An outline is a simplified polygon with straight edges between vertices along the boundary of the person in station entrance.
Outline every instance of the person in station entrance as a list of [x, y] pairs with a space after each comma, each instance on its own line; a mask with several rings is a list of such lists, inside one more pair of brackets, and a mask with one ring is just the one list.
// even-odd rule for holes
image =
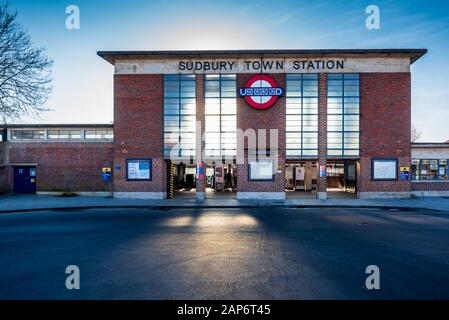
[[232, 188], [232, 182], [233, 184], [232, 177], [231, 171], [229, 166], [227, 170], [225, 182], [226, 186], [225, 188]]

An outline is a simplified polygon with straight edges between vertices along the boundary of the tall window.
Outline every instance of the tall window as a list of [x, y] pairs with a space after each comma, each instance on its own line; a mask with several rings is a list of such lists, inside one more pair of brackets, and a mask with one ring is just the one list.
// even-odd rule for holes
[[328, 156], [359, 156], [359, 74], [328, 74], [327, 89], [327, 152]]
[[286, 79], [286, 158], [318, 157], [318, 74], [287, 74]]
[[195, 98], [196, 94], [195, 89], [196, 91], [195, 75], [165, 75], [164, 80], [164, 157], [174, 159], [192, 159], [195, 155], [196, 110], [196, 102]]
[[215, 159], [220, 160], [224, 158], [231, 159], [236, 156], [236, 128], [237, 124], [236, 113], [236, 75], [205, 75], [205, 156], [209, 159]]

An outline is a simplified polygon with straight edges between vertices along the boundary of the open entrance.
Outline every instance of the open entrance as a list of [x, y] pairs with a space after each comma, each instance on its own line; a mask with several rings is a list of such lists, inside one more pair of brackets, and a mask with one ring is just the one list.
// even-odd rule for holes
[[338, 161], [328, 161], [327, 166], [327, 198], [356, 198], [357, 165], [357, 161], [351, 160], [342, 160]]
[[237, 178], [237, 169], [236, 165], [232, 164], [212, 164], [206, 166], [206, 198], [236, 198]]
[[175, 164], [169, 161], [168, 164], [168, 197], [180, 198], [196, 198], [196, 169], [195, 165], [187, 164], [183, 163]]
[[287, 163], [285, 169], [285, 182], [286, 198], [316, 198], [317, 182], [317, 172], [318, 170], [316, 161], [296, 161]]

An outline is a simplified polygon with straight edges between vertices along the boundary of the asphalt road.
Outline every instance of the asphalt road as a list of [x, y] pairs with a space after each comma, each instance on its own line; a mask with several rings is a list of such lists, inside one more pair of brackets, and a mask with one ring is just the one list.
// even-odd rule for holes
[[[449, 299], [449, 215], [443, 212], [354, 209], [286, 209], [260, 208], [256, 209], [174, 210], [93, 210], [61, 212], [43, 212], [0, 215], [0, 299], [334, 299]], [[365, 286], [365, 267], [376, 264], [380, 270], [380, 290], [368, 290]], [[80, 270], [80, 290], [66, 290], [66, 265], [77, 265]]]

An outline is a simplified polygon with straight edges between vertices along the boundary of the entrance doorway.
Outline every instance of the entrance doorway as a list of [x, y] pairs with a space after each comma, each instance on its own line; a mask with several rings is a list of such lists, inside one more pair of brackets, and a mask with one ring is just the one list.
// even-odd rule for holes
[[185, 164], [184, 163], [174, 164], [169, 162], [168, 169], [168, 190], [172, 192], [172, 196], [176, 198], [182, 197], [183, 198], [196, 198], [196, 169], [195, 165]]
[[220, 198], [224, 197], [228, 198], [232, 198], [236, 196], [237, 182], [237, 167], [233, 164], [214, 164], [206, 166], [206, 198], [213, 198], [217, 197]]
[[318, 169], [316, 161], [299, 161], [295, 162], [290, 162], [286, 164], [285, 171], [285, 182], [286, 198], [316, 198], [317, 180], [317, 173]]
[[18, 166], [14, 168], [14, 193], [36, 193], [36, 166]]
[[341, 160], [339, 161], [329, 161], [327, 164], [327, 198], [356, 198], [357, 166], [357, 161], [351, 160]]

